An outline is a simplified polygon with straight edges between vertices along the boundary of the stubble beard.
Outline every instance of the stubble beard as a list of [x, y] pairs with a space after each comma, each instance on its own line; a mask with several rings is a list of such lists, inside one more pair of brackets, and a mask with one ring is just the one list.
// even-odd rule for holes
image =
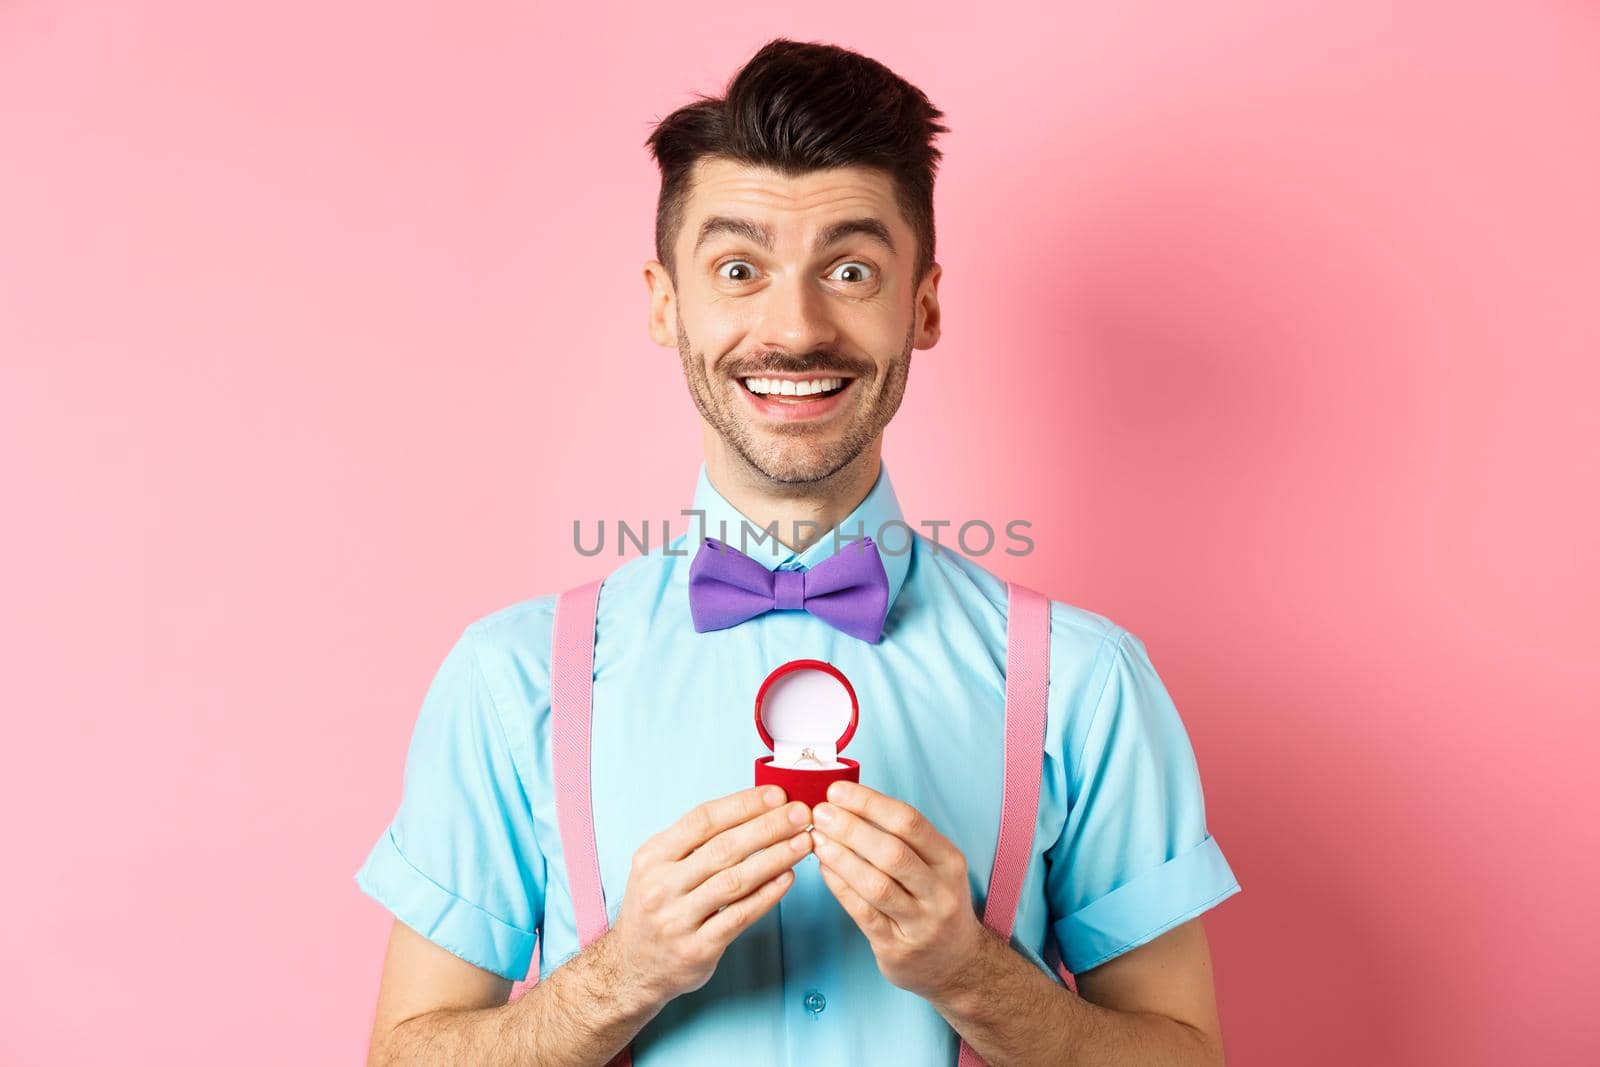
[[[913, 348], [914, 318], [899, 355], [886, 366], [880, 379], [876, 365], [860, 364], [860, 372], [849, 388], [868, 396], [864, 410], [859, 397], [849, 398], [855, 410], [842, 432], [831, 425], [825, 432], [803, 422], [778, 426], [758, 434], [751, 429], [750, 417], [732, 409], [736, 401], [709, 380], [704, 359], [694, 351], [683, 329], [681, 315], [677, 320], [677, 344], [685, 378], [698, 412], [724, 442], [752, 468], [775, 483], [794, 484], [825, 481], [855, 461], [882, 432], [897, 411], [906, 390]], [[804, 373], [808, 368], [800, 362], [770, 368], [783, 373]]]

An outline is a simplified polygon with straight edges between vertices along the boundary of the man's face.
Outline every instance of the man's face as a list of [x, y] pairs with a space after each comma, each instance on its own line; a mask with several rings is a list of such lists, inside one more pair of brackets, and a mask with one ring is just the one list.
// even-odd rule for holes
[[937, 264], [913, 291], [916, 238], [896, 204], [889, 175], [863, 167], [838, 168], [791, 177], [718, 158], [698, 160], [682, 227], [676, 239], [676, 284], [656, 262], [645, 268], [652, 293], [652, 333], [661, 344], [677, 344], [690, 391], [702, 417], [724, 445], [773, 482], [802, 483], [826, 479], [874, 446], [903, 398], [913, 347], [929, 348], [938, 339]]

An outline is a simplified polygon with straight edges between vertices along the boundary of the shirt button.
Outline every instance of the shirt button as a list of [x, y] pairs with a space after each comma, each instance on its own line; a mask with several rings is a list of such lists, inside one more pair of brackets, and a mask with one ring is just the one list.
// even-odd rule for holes
[[826, 1008], [826, 998], [820, 991], [813, 989], [806, 992], [803, 1001], [805, 1009], [814, 1015], [820, 1014]]

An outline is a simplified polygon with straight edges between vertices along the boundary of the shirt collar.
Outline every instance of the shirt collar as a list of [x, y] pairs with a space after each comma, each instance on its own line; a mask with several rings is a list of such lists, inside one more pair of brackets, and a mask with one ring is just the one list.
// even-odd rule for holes
[[[880, 459], [878, 478], [864, 499], [833, 530], [823, 531], [819, 539], [798, 554], [773, 538], [762, 533], [758, 523], [737, 510], [710, 482], [704, 462], [700, 467], [694, 497], [693, 511], [704, 515], [703, 524], [699, 514], [688, 514], [687, 547], [692, 551], [700, 545], [702, 536], [714, 537], [751, 557], [768, 569], [810, 569], [859, 537], [868, 536], [876, 543], [888, 580], [888, 603], [891, 610], [909, 569], [913, 532], [904, 518], [885, 465]], [[741, 522], [750, 527], [741, 544]]]

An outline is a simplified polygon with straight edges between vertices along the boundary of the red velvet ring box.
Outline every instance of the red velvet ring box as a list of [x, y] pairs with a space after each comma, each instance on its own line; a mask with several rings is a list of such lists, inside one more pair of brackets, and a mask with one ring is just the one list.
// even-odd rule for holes
[[773, 754], [755, 760], [755, 785], [777, 785], [785, 789], [788, 799], [814, 806], [826, 800], [827, 787], [836, 780], [859, 782], [859, 762], [837, 755], [852, 738], [858, 724], [859, 708], [856, 692], [842, 672], [826, 661], [804, 659], [785, 662], [770, 673], [760, 687], [754, 703], [757, 732]]

